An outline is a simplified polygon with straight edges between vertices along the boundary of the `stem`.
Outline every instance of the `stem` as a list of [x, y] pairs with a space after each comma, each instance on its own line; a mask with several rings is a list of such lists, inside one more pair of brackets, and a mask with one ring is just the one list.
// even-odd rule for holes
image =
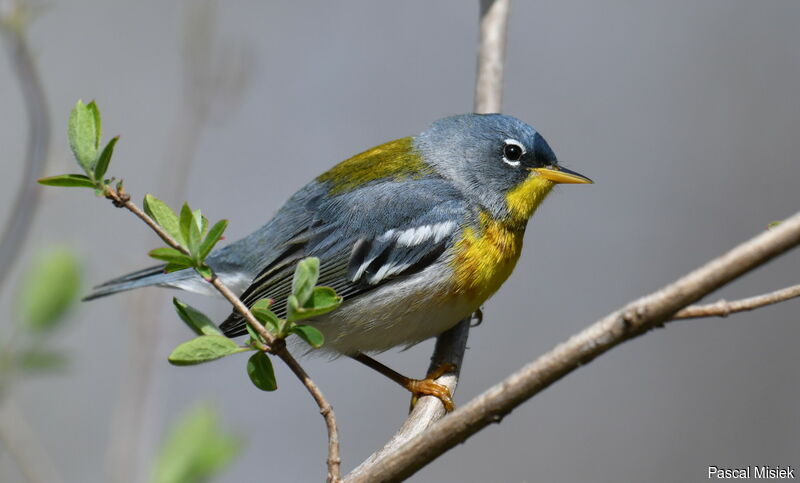
[[[332, 483], [341, 481], [338, 430], [333, 410], [321, 391], [300, 365], [287, 350], [282, 339], [276, 339], [253, 315], [249, 308], [214, 274], [207, 281], [244, 317], [246, 321], [269, 345], [269, 351], [283, 360], [300, 380], [315, 400], [325, 421], [328, 434], [328, 456], [327, 460], [328, 474], [328, 481]], [[116, 190], [110, 186], [105, 186], [104, 195], [118, 207], [124, 207], [143, 221], [168, 245], [186, 255], [190, 255], [188, 251], [175, 240], [152, 219], [134, 203], [130, 200], [130, 196], [122, 190]]]

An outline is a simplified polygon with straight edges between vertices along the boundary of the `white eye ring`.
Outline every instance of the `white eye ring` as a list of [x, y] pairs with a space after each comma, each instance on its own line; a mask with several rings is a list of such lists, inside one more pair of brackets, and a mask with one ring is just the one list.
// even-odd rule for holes
[[[518, 141], [514, 139], [509, 138], [509, 139], [504, 140], [505, 145], [504, 148], [508, 146], [514, 146], [519, 147], [522, 153], [520, 157], [524, 156], [526, 153], [524, 146]], [[520, 165], [520, 160], [508, 160], [504, 153], [502, 160], [507, 164], [513, 167], [516, 167]]]

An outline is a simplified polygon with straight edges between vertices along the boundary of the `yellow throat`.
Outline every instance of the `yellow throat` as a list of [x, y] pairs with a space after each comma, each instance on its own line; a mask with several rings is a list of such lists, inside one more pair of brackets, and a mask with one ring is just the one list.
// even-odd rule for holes
[[466, 295], [469, 299], [479, 305], [493, 295], [511, 274], [520, 255], [526, 223], [556, 183], [531, 172], [527, 179], [507, 193], [506, 200], [509, 216], [502, 220], [495, 220], [485, 211], [480, 213], [480, 225], [477, 230], [470, 227], [464, 229], [462, 237], [456, 244], [456, 255], [453, 260], [455, 276], [455, 293]]

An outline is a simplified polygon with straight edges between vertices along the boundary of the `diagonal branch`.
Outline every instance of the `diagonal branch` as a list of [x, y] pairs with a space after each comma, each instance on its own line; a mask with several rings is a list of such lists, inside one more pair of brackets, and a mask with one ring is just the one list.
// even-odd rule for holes
[[[289, 352], [282, 340], [277, 340], [253, 315], [247, 306], [214, 274], [208, 281], [221, 293], [245, 319], [248, 324], [267, 342], [270, 351], [284, 361], [303, 384], [316, 402], [325, 421], [328, 434], [328, 454], [327, 463], [328, 469], [327, 482], [341, 482], [338, 431], [334, 411], [319, 388]], [[115, 206], [127, 209], [143, 221], [168, 245], [184, 254], [190, 255], [185, 249], [140, 208], [130, 200], [130, 196], [121, 189], [115, 189], [107, 185], [104, 192], [104, 196], [112, 201]]]
[[669, 321], [678, 311], [724, 285], [800, 244], [800, 212], [775, 227], [758, 235], [658, 291], [639, 299], [604, 317], [486, 391], [467, 404], [436, 423], [430, 428], [375, 464], [376, 471], [359, 475], [349, 481], [397, 481], [410, 476], [448, 450], [492, 423], [500, 422], [504, 416], [518, 406], [576, 369], [625, 341], [638, 336]]

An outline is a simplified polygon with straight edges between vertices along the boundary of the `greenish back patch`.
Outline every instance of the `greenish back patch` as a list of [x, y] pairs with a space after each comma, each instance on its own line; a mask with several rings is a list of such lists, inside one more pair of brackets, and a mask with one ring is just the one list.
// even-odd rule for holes
[[405, 137], [375, 147], [354, 156], [340, 163], [318, 177], [317, 181], [321, 183], [330, 183], [329, 194], [336, 194], [349, 191], [369, 182], [386, 178], [398, 181], [408, 179], [414, 179], [433, 173], [433, 169], [423, 161], [419, 153], [414, 149], [412, 137]]

